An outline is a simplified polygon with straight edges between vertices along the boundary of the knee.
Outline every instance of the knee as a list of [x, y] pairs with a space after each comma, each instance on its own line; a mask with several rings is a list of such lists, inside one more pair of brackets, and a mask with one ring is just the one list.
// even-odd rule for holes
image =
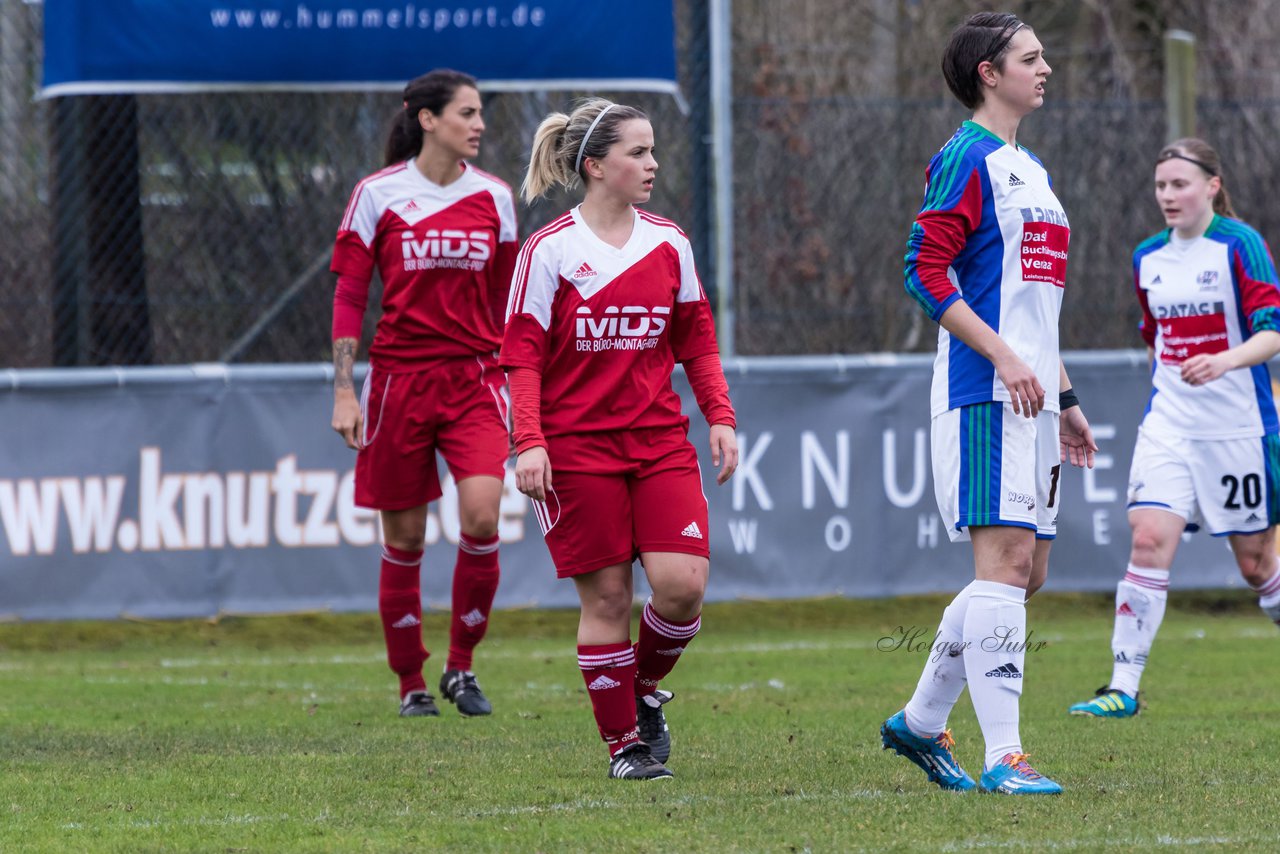
[[1153, 568], [1163, 568], [1162, 555], [1166, 549], [1166, 545], [1157, 532], [1143, 526], [1137, 526], [1133, 528], [1130, 561], [1134, 566]]
[[1032, 575], [1028, 582], [1026, 590], [1026, 598], [1029, 599], [1042, 587], [1046, 580], [1043, 576], [1037, 577], [1035, 573], [1032, 573]]
[[425, 532], [401, 531], [387, 531], [384, 535], [385, 544], [398, 550], [414, 553], [423, 551], [425, 547]]
[[676, 620], [689, 619], [700, 613], [705, 590], [707, 573], [706, 559], [692, 558], [682, 572], [664, 574], [661, 584], [653, 590], [654, 606], [661, 616]]
[[1251, 550], [1237, 555], [1237, 560], [1242, 576], [1247, 583], [1254, 587], [1260, 586], [1272, 577], [1275, 567], [1275, 556], [1261, 550]]
[[492, 539], [498, 532], [498, 512], [496, 508], [484, 508], [484, 509], [460, 514], [460, 526], [463, 534], [471, 538], [486, 540]]
[[498, 534], [498, 502], [465, 502], [458, 505], [458, 520], [462, 527], [462, 533], [477, 539], [493, 539], [494, 534]]
[[630, 621], [632, 602], [632, 593], [623, 586], [597, 590], [589, 597], [583, 599], [582, 604], [583, 612], [596, 620], [607, 623], [621, 623]]

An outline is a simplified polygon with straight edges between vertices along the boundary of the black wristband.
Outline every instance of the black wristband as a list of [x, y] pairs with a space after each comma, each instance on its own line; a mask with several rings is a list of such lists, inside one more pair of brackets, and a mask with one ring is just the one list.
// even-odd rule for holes
[[1060, 392], [1059, 399], [1060, 413], [1072, 407], [1079, 406], [1080, 402], [1073, 388]]

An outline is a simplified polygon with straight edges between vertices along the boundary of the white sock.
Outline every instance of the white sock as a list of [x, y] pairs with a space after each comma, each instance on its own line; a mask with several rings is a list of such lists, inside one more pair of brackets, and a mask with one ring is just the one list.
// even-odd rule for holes
[[970, 602], [964, 620], [963, 638], [966, 645], [963, 655], [971, 698], [986, 744], [985, 769], [990, 769], [1008, 753], [1022, 753], [1019, 732], [1019, 702], [1022, 691], [1026, 636], [1026, 591], [1018, 587], [989, 581], [975, 581], [971, 586]]
[[1117, 585], [1115, 619], [1112, 646], [1114, 659], [1113, 674], [1108, 687], [1136, 698], [1142, 674], [1166, 609], [1170, 571], [1139, 567], [1129, 564], [1125, 577]]
[[1259, 605], [1271, 620], [1280, 626], [1280, 569], [1276, 569], [1267, 581], [1253, 589], [1259, 594]]
[[920, 737], [931, 738], [945, 730], [949, 714], [963, 691], [966, 683], [963, 640], [964, 619], [973, 585], [972, 583], [957, 594], [945, 610], [928, 653], [928, 657], [914, 693], [905, 708], [905, 719], [909, 729]]

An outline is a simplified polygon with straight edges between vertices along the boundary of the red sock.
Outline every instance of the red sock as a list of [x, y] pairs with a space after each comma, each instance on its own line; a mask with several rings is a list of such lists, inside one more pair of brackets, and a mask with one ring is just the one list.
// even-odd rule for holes
[[635, 659], [630, 641], [606, 644], [578, 646], [578, 660], [600, 733], [609, 748], [611, 756], [638, 742], [634, 693]]
[[700, 615], [685, 623], [673, 623], [663, 618], [653, 609], [651, 599], [642, 611], [638, 640], [635, 646], [637, 669], [635, 687], [636, 696], [642, 696], [653, 692], [657, 687], [659, 681], [670, 673], [687, 645], [700, 630]]
[[409, 552], [384, 545], [382, 555], [379, 594], [379, 607], [387, 650], [389, 667], [400, 676], [400, 694], [402, 698], [412, 691], [422, 691], [426, 689], [422, 668], [429, 654], [423, 645], [421, 623], [420, 567], [423, 551]]
[[500, 573], [498, 556], [499, 538], [497, 534], [486, 540], [471, 538], [463, 534], [460, 538], [452, 586], [452, 609], [447, 670], [470, 670], [472, 666], [472, 653], [486, 633], [489, 615], [499, 582]]

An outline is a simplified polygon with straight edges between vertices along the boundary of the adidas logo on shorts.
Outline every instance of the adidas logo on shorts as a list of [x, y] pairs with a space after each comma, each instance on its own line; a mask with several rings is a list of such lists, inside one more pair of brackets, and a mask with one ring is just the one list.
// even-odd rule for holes
[[1023, 678], [1023, 675], [1013, 663], [1006, 663], [984, 674], [985, 676], [990, 677], [1018, 679]]
[[618, 687], [622, 684], [618, 681], [613, 679], [604, 674], [601, 674], [587, 686], [589, 690], [605, 690]]
[[696, 522], [692, 522], [681, 532], [681, 536], [699, 539], [703, 539], [703, 535], [699, 527]]

